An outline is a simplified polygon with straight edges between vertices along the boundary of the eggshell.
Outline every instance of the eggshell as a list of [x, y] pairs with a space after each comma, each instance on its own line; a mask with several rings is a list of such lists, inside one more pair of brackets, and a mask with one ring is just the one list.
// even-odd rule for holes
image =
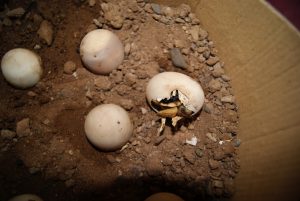
[[86, 135], [90, 142], [95, 146], [103, 150], [112, 151], [121, 148], [130, 138], [133, 131], [133, 126], [130, 120], [128, 113], [121, 107], [117, 105], [113, 104], [104, 104], [97, 106], [91, 110], [88, 114], [86, 118], [84, 127]]
[[165, 192], [160, 192], [162, 193], [157, 193], [152, 195], [145, 200], [146, 201], [184, 201], [183, 199], [178, 196], [174, 194]]
[[[156, 100], [159, 98], [169, 98], [172, 91], [178, 90], [186, 96], [187, 96], [189, 100], [189, 104], [193, 106], [195, 109], [194, 113], [199, 112], [203, 105], [204, 101], [204, 93], [202, 88], [199, 83], [194, 80], [190, 77], [184, 74], [175, 72], [164, 72], [156, 75], [150, 80], [147, 86], [146, 91], [147, 102], [151, 105], [151, 100]], [[154, 110], [156, 108], [152, 107]]]
[[14, 197], [9, 200], [10, 201], [43, 201], [41, 198], [36, 195], [32, 194], [21, 194], [23, 195], [19, 195]]
[[90, 32], [82, 39], [80, 46], [80, 52], [81, 58], [85, 66], [91, 71], [97, 74], [108, 74], [118, 67], [122, 62], [124, 58], [124, 48], [119, 38], [112, 32], [108, 30], [102, 29], [98, 29]]
[[31, 87], [35, 85], [41, 78], [42, 74], [41, 59], [38, 55], [31, 51], [27, 49], [21, 48], [17, 48], [9, 51], [3, 56], [1, 63], [1, 68], [4, 78], [12, 85], [18, 88], [23, 88], [23, 89]]

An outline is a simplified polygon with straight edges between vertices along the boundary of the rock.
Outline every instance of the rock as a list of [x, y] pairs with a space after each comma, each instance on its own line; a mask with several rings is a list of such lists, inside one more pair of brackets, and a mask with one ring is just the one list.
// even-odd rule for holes
[[159, 15], [161, 14], [161, 10], [160, 5], [153, 3], [151, 5], [152, 9], [154, 12], [155, 13]]
[[199, 39], [199, 27], [197, 26], [193, 26], [190, 31], [190, 33], [194, 42], [198, 41]]
[[149, 111], [145, 108], [143, 107], [139, 108], [141, 109], [141, 113], [144, 115]]
[[229, 76], [225, 75], [223, 75], [221, 76], [223, 80], [227, 82], [231, 80]]
[[7, 12], [6, 15], [8, 17], [13, 17], [17, 18], [23, 16], [25, 12], [24, 8], [20, 7], [13, 9]]
[[186, 159], [189, 163], [194, 164], [196, 160], [195, 152], [194, 149], [186, 149], [183, 151], [183, 155], [185, 159], [185, 161]]
[[112, 164], [117, 162], [115, 158], [114, 156], [113, 158], [113, 156], [109, 154], [109, 155], [106, 156], [106, 157], [108, 161], [108, 162]]
[[223, 188], [224, 186], [223, 181], [219, 180], [213, 180], [212, 183], [213, 187], [218, 188]]
[[90, 7], [91, 7], [95, 6], [96, 2], [96, 0], [89, 0], [88, 2]]
[[159, 157], [159, 152], [153, 152], [145, 161], [145, 166], [146, 172], [147, 172], [149, 176], [158, 176], [162, 174], [164, 170], [163, 164], [161, 162], [160, 155]]
[[212, 71], [212, 75], [215, 77], [220, 77], [225, 73], [223, 67], [222, 69], [221, 65], [219, 65], [219, 62], [215, 64], [213, 68], [215, 69]]
[[137, 82], [137, 75], [136, 75], [132, 73], [127, 73], [126, 75], [125, 73], [124, 80], [129, 86], [131, 86]]
[[172, 62], [174, 66], [184, 69], [188, 68], [187, 67], [187, 63], [186, 63], [184, 58], [179, 49], [177, 48], [173, 48], [170, 50], [171, 58]]
[[64, 65], [64, 73], [69, 74], [71, 74], [76, 71], [76, 64], [72, 61], [67, 61]]
[[234, 144], [229, 143], [225, 143], [224, 145], [223, 143], [222, 149], [224, 153], [225, 154], [229, 156], [231, 156], [235, 153], [235, 149], [233, 145]]
[[45, 40], [48, 46], [50, 46], [52, 44], [53, 40], [53, 35], [54, 33], [52, 24], [48, 21], [47, 20], [43, 20], [40, 25], [40, 27], [37, 33], [38, 33], [39, 37], [44, 40]]
[[185, 46], [185, 42], [182, 40], [174, 40], [174, 43], [175, 47], [180, 48], [184, 48]]
[[168, 17], [174, 17], [175, 13], [174, 9], [173, 9], [170, 7], [164, 7], [160, 10], [162, 10], [162, 14]]
[[202, 149], [199, 148], [195, 150], [196, 155], [201, 158], [204, 154]]
[[238, 115], [236, 111], [230, 110], [228, 110], [223, 113], [223, 118], [226, 120], [230, 122], [234, 122], [233, 123], [238, 121]]
[[12, 140], [15, 136], [16, 138], [16, 132], [10, 130], [4, 129], [2, 129], [1, 132], [1, 138], [5, 140]]
[[212, 66], [216, 64], [219, 60], [219, 58], [217, 56], [213, 57], [214, 56], [210, 56], [206, 62], [208, 65]]
[[123, 18], [120, 6], [116, 5], [118, 4], [108, 3], [103, 3], [102, 2], [101, 7], [104, 13], [104, 19], [108, 21], [111, 26], [116, 29], [118, 29], [122, 28], [124, 20], [124, 18]]
[[157, 137], [154, 142], [154, 145], [157, 146], [163, 142], [166, 138], [166, 136], [164, 135], [160, 135], [162, 136]]
[[213, 104], [209, 102], [210, 103], [204, 103], [203, 108], [204, 111], [210, 114], [213, 113], [214, 109], [214, 108]]
[[209, 89], [211, 92], [215, 92], [220, 90], [222, 86], [219, 80], [215, 79], [212, 79], [209, 83], [208, 85]]
[[226, 158], [226, 156], [224, 152], [223, 153], [222, 149], [218, 149], [214, 150], [214, 155], [213, 156], [215, 160], [221, 160], [225, 158]]
[[124, 48], [124, 52], [125, 56], [128, 56], [130, 53], [131, 47], [130, 43], [126, 43], [126, 44]]
[[40, 170], [40, 168], [34, 167], [30, 167], [29, 170], [28, 170], [30, 174], [35, 174], [39, 172]]
[[185, 4], [181, 4], [178, 9], [178, 13], [181, 18], [184, 18], [188, 16], [191, 11], [191, 7], [189, 5]]
[[206, 135], [208, 138], [214, 142], [217, 142], [217, 137], [215, 133], [207, 133]]
[[130, 110], [134, 107], [134, 104], [132, 100], [130, 99], [120, 99], [120, 105], [125, 109], [129, 111]]
[[12, 26], [12, 22], [9, 18], [5, 17], [7, 18], [4, 18], [2, 22], [4, 26]]
[[17, 122], [16, 131], [17, 136], [20, 137], [28, 136], [29, 135], [31, 131], [30, 130], [30, 120], [29, 118], [25, 118], [21, 120], [22, 121]]
[[108, 77], [104, 76], [99, 76], [94, 80], [94, 84], [97, 89], [103, 90], [107, 91], [111, 89], [112, 84]]
[[177, 23], [185, 23], [185, 21], [184, 20], [180, 18], [176, 18], [175, 21]]
[[218, 161], [211, 159], [209, 159], [209, 167], [213, 170], [219, 168], [220, 164]]
[[233, 144], [235, 147], [239, 147], [241, 144], [241, 140], [239, 139], [235, 139], [234, 141], [233, 139]]
[[221, 98], [221, 102], [226, 103], [234, 103], [235, 101], [235, 97], [231, 95], [227, 95], [229, 96], [225, 96]]
[[210, 56], [210, 52], [207, 48], [207, 50], [205, 50], [202, 54], [205, 59], [208, 59]]
[[206, 39], [208, 36], [208, 32], [205, 30], [201, 28], [199, 28], [199, 34], [200, 38], [198, 39], [202, 40]]

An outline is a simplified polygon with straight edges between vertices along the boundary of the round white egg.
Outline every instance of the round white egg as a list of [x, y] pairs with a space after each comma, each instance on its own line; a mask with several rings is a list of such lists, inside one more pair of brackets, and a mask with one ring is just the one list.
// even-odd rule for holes
[[130, 118], [127, 112], [121, 107], [117, 105], [113, 104], [103, 104], [98, 106], [97, 106], [91, 110], [88, 114], [86, 118], [84, 127], [86, 135], [89, 141], [95, 146], [100, 149], [108, 151], [112, 151], [120, 148], [127, 143], [131, 136], [133, 131], [133, 126], [131, 122]]
[[162, 193], [157, 193], [152, 195], [145, 200], [146, 201], [185, 201], [182, 198], [174, 194], [165, 192], [160, 192]]
[[31, 87], [35, 85], [41, 78], [42, 74], [41, 59], [38, 55], [31, 51], [27, 49], [21, 48], [17, 48], [9, 51], [3, 56], [1, 63], [1, 68], [4, 78], [12, 85], [18, 88], [23, 88], [23, 89]]
[[80, 46], [80, 52], [81, 58], [85, 66], [91, 71], [97, 74], [108, 74], [118, 67], [122, 62], [124, 58], [124, 49], [123, 45], [118, 37], [112, 32], [108, 30], [102, 29], [96, 29], [86, 34], [82, 40]]
[[151, 101], [154, 100], [166, 98], [169, 98], [172, 91], [178, 90], [185, 95], [188, 99], [188, 104], [194, 108], [193, 112], [195, 114], [200, 111], [204, 103], [204, 99], [205, 99], [203, 90], [199, 83], [194, 80], [190, 77], [184, 74], [176, 72], [164, 72], [158, 74], [151, 78], [146, 88], [146, 96], [148, 102], [155, 111], [155, 107], [152, 106]]
[[21, 194], [23, 195], [19, 195], [14, 197], [9, 200], [10, 201], [43, 201], [41, 198], [36, 195], [32, 194]]

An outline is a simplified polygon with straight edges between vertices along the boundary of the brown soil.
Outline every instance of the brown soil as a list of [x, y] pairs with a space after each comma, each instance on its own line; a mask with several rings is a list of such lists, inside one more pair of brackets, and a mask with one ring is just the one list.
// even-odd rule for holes
[[[229, 96], [233, 93], [227, 76], [217, 74], [217, 65], [222, 68], [224, 64], [219, 61], [215, 62], [217, 51], [210, 39], [203, 32], [198, 41], [194, 41], [188, 32], [190, 28], [197, 24], [197, 19], [191, 20], [192, 15], [167, 17], [153, 13], [151, 5], [140, 0], [109, 1], [116, 5], [120, 5], [123, 23], [121, 29], [114, 29], [108, 19], [100, 17], [101, 26], [116, 33], [124, 44], [131, 44], [130, 52], [120, 67], [108, 76], [95, 75], [85, 69], [81, 62], [78, 50], [81, 39], [87, 32], [95, 27], [92, 20], [104, 15], [99, 2], [92, 6], [86, 1], [75, 0], [71, 1], [18, 1], [12, 0], [7, 2], [10, 9], [22, 7], [27, 11], [23, 16], [10, 19], [13, 24], [5, 26], [3, 12], [0, 17], [0, 53], [1, 57], [9, 50], [18, 46], [33, 50], [37, 44], [42, 47], [34, 49], [42, 58], [44, 70], [43, 79], [31, 89], [23, 90], [16, 89], [8, 84], [0, 74], [0, 129], [17, 132], [10, 137], [6, 137], [2, 134], [0, 140], [0, 200], [6, 200], [15, 195], [25, 193], [35, 193], [46, 201], [55, 200], [128, 200], [139, 201], [156, 192], [165, 191], [173, 192], [186, 200], [221, 200], [230, 197], [234, 191], [234, 180], [239, 168], [237, 154], [238, 140], [236, 136], [238, 119], [236, 102], [221, 101], [223, 96]], [[206, 102], [203, 109], [194, 119], [186, 121], [177, 129], [167, 126], [161, 138], [156, 133], [160, 125], [159, 118], [148, 106], [145, 99], [145, 87], [148, 81], [153, 75], [165, 71], [177, 71], [188, 75], [201, 83], [206, 95]], [[101, 103], [116, 103], [128, 110], [135, 129], [127, 148], [121, 151], [111, 152], [102, 152], [91, 145], [86, 139], [83, 127], [85, 116], [92, 108]], [[40, 21], [35, 20], [37, 15], [51, 22], [54, 28], [54, 42], [49, 46], [37, 35]], [[181, 49], [189, 67], [184, 69], [174, 67], [168, 51], [175, 46]], [[64, 73], [64, 64], [71, 60], [77, 64], [76, 76]], [[17, 123], [29, 117], [29, 127], [21, 127], [17, 130]], [[196, 135], [198, 142], [196, 146], [186, 144], [186, 140]], [[171, 9], [184, 12], [187, 8], [182, 6]]]

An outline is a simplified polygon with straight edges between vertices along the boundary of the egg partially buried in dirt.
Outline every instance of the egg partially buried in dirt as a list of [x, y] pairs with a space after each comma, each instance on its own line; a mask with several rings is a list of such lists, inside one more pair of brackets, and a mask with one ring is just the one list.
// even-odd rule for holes
[[122, 62], [124, 58], [124, 48], [119, 38], [112, 32], [108, 30], [102, 29], [98, 29], [90, 32], [85, 35], [81, 42], [80, 47], [80, 52], [81, 58], [85, 66], [91, 71], [97, 74], [108, 74], [118, 67]]
[[157, 193], [152, 195], [145, 200], [146, 201], [184, 201], [183, 199], [178, 196], [174, 194], [165, 192], [160, 192], [162, 193]]
[[33, 194], [21, 194], [23, 195], [19, 195], [14, 197], [9, 200], [10, 201], [43, 201], [41, 198]]
[[1, 63], [1, 68], [4, 78], [12, 85], [18, 88], [22, 88], [23, 89], [31, 87], [35, 85], [40, 79], [42, 75], [41, 59], [38, 55], [31, 51], [27, 49], [21, 48], [17, 48], [9, 51], [3, 56]]
[[117, 105], [113, 104], [104, 104], [97, 106], [91, 110], [88, 114], [86, 118], [84, 127], [86, 135], [89, 141], [95, 146], [103, 150], [112, 151], [121, 148], [130, 138], [132, 134], [133, 130], [133, 126], [131, 122], [130, 118], [127, 112], [121, 107]]

